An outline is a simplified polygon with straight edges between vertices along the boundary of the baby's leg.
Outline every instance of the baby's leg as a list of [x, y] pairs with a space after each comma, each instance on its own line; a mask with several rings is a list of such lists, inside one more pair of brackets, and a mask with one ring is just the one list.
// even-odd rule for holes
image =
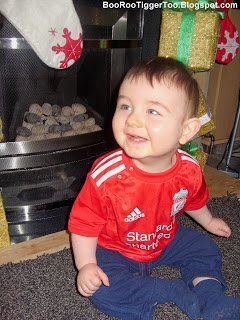
[[163, 264], [174, 267], [180, 267], [181, 269], [183, 279], [192, 290], [197, 297], [199, 302], [202, 317], [206, 320], [240, 320], [240, 298], [230, 297], [225, 296], [224, 293], [227, 287], [221, 271], [222, 267], [222, 259], [220, 250], [218, 248], [208, 235], [198, 232], [195, 230], [180, 227], [175, 238], [155, 264]]
[[[218, 248], [214, 242], [207, 236], [202, 236], [200, 240], [201, 249], [198, 248], [199, 252], [199, 258], [201, 255], [201, 263], [205, 264], [205, 268], [208, 267], [209, 271], [205, 272], [203, 267], [199, 268], [198, 276], [193, 279], [192, 283], [194, 287], [193, 291], [196, 295], [198, 299], [202, 316], [204, 320], [240, 320], [240, 298], [226, 296], [223, 292], [227, 289], [221, 273], [221, 268], [222, 264], [221, 259], [221, 254]], [[190, 272], [190, 264], [187, 268], [184, 272]]]
[[151, 320], [157, 304], [162, 304], [169, 301], [175, 302], [177, 306], [192, 319], [196, 319], [199, 314], [198, 304], [195, 297], [190, 290], [182, 280], [164, 280], [147, 276], [136, 275], [136, 272], [141, 271], [139, 267], [141, 264], [128, 259], [116, 252], [109, 250], [98, 248], [97, 253], [97, 258], [98, 264], [108, 276], [110, 281], [110, 286], [106, 288], [103, 284], [90, 299], [96, 306], [99, 310], [111, 316], [117, 317], [123, 320]]
[[201, 314], [205, 320], [213, 320], [211, 319], [218, 320], [240, 320], [240, 297], [232, 297], [224, 295], [224, 288], [222, 284], [216, 280], [211, 279], [207, 279], [199, 282], [193, 289], [198, 298], [201, 310]]

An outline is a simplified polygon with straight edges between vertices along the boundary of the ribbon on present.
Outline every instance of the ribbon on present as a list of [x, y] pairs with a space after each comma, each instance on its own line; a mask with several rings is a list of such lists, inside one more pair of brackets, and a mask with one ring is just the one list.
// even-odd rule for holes
[[199, 144], [196, 143], [192, 141], [191, 141], [187, 143], [181, 147], [181, 149], [189, 154], [194, 158], [196, 159], [197, 157], [197, 153], [199, 150]]
[[190, 141], [181, 147], [182, 150], [186, 152], [190, 155], [195, 159], [197, 160], [199, 164], [202, 169], [203, 170], [207, 161], [207, 154], [204, 152], [203, 152], [201, 144], [197, 143], [193, 141]]
[[[178, 44], [177, 46], [176, 59], [182, 62], [183, 64], [188, 65], [188, 61], [190, 56], [191, 45], [195, 23], [196, 13], [200, 11], [208, 11], [213, 12], [218, 14], [220, 18], [224, 19], [224, 12], [220, 12], [212, 8], [217, 4], [212, 0], [200, 0], [195, 4], [195, 8], [184, 8], [181, 0], [166, 0], [167, 5], [162, 9], [166, 10], [170, 10], [179, 12], [183, 13], [181, 21]], [[168, 4], [172, 5], [168, 8]]]

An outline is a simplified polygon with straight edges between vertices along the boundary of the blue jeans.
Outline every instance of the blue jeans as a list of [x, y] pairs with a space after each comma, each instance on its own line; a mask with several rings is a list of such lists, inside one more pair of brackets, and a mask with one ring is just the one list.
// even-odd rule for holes
[[193, 279], [197, 277], [203, 277], [205, 276], [218, 279], [226, 288], [226, 285], [221, 271], [222, 263], [221, 253], [218, 248], [208, 235], [202, 233], [195, 230], [186, 228], [180, 226], [174, 239], [157, 260], [145, 263], [141, 263], [128, 258], [115, 251], [105, 249], [101, 247], [97, 247], [97, 260], [98, 264], [109, 277], [110, 287], [101, 286], [90, 299], [97, 308], [106, 314], [125, 320], [147, 320], [152, 319], [155, 307], [159, 302], [158, 298], [160, 293], [160, 279], [150, 276], [153, 269], [158, 266], [163, 265], [175, 268], [180, 268], [182, 278], [187, 285], [191, 288]]

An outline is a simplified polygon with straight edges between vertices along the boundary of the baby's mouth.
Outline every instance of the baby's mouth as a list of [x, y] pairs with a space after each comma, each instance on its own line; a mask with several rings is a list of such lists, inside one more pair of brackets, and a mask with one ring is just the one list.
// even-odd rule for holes
[[127, 133], [127, 137], [130, 142], [141, 143], [141, 142], [145, 142], [148, 140], [144, 138], [136, 135], [128, 134]]

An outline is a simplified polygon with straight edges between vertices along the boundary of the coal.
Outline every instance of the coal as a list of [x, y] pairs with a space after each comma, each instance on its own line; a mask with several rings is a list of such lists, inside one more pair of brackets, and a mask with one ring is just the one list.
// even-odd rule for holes
[[54, 125], [50, 125], [48, 129], [48, 132], [51, 133], [59, 133], [63, 130], [61, 130], [61, 126], [59, 125], [52, 124]]
[[78, 114], [74, 116], [73, 119], [74, 122], [80, 122], [84, 121], [88, 119], [88, 115], [86, 114]]
[[55, 104], [56, 105], [52, 105], [52, 115], [55, 117], [59, 116], [61, 113], [61, 107]]
[[37, 114], [28, 112], [28, 113], [25, 114], [25, 116], [24, 120], [29, 123], [31, 124], [35, 124], [41, 122], [41, 116], [40, 116]]
[[31, 130], [25, 127], [21, 126], [22, 127], [18, 127], [16, 131], [17, 135], [20, 136], [27, 137], [31, 136], [32, 132], [31, 134]]
[[61, 126], [61, 131], [64, 132], [72, 130], [72, 126], [69, 124], [64, 124], [62, 125]]

